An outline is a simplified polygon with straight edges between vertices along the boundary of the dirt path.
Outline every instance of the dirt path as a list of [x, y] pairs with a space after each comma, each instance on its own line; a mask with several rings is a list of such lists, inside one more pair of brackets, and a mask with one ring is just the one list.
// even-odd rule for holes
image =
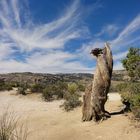
[[[0, 112], [2, 113], [5, 108], [7, 105], [19, 115], [21, 116], [21, 120], [28, 123], [28, 127], [30, 131], [32, 131], [29, 136], [29, 140], [140, 140], [140, 135], [139, 131], [132, 126], [129, 120], [126, 116], [122, 114], [114, 115], [109, 119], [99, 124], [94, 123], [93, 121], [89, 122], [81, 122], [81, 108], [78, 108], [73, 111], [69, 112], [65, 112], [58, 106], [62, 104], [62, 101], [56, 101], [48, 103], [43, 101], [42, 100], [39, 94], [37, 95], [33, 94], [26, 96], [15, 95], [15, 91], [11, 91], [9, 92], [0, 92]], [[106, 109], [110, 112], [116, 112], [121, 110], [122, 106], [121, 102], [120, 101], [120, 97], [118, 93], [113, 93], [109, 95], [109, 99], [106, 105]]]

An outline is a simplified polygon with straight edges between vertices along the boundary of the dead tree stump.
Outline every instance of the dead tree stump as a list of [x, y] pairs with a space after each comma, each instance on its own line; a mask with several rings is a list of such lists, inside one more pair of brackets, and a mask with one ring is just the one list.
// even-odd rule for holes
[[91, 55], [92, 54], [96, 57], [97, 61], [97, 64], [95, 72], [94, 77], [92, 84], [87, 87], [85, 91], [85, 95], [83, 97], [83, 103], [82, 114], [83, 112], [82, 120], [84, 121], [88, 121], [92, 120], [96, 121], [100, 120], [105, 119], [108, 117], [110, 117], [110, 115], [105, 109], [105, 104], [107, 100], [107, 96], [111, 82], [112, 70], [113, 66], [113, 62], [112, 53], [110, 48], [108, 44], [106, 43], [104, 48], [102, 49], [96, 48], [91, 51]]

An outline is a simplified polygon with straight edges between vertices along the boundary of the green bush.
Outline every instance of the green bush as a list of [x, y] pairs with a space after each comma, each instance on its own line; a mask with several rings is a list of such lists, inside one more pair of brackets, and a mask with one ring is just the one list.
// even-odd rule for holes
[[127, 83], [121, 83], [116, 86], [118, 92], [122, 92], [127, 91], [128, 85]]
[[19, 82], [18, 82], [12, 81], [14, 82], [10, 82], [10, 85], [13, 87], [19, 87], [20, 86]]
[[10, 84], [0, 83], [0, 91], [9, 90], [7, 91], [12, 90], [12, 86]]
[[62, 106], [63, 106], [66, 111], [72, 110], [74, 108], [80, 105], [81, 105], [81, 101], [79, 99], [78, 88], [77, 84], [73, 83], [67, 84], [64, 82], [57, 82], [57, 83], [50, 85], [49, 85], [43, 90], [42, 97], [47, 101], [51, 101], [55, 99], [63, 99], [65, 100]]
[[134, 95], [136, 94], [140, 94], [140, 83], [136, 82], [134, 83], [129, 84], [128, 82], [128, 87], [130, 88], [128, 88], [130, 93]]
[[9, 91], [13, 89], [11, 85], [9, 84], [5, 84], [5, 89]]
[[78, 106], [82, 105], [81, 104], [81, 101], [79, 100], [78, 87], [75, 83], [72, 83], [68, 85], [68, 90], [65, 94], [64, 98], [65, 100], [62, 106], [62, 108], [63, 106], [65, 110], [68, 111], [72, 110]]
[[51, 101], [52, 100], [53, 92], [54, 88], [53, 90], [53, 86], [48, 86], [43, 90], [42, 97], [47, 101]]
[[84, 85], [81, 83], [76, 84], [78, 85], [78, 90], [84, 92], [85, 90], [85, 85]]
[[56, 86], [55, 90], [56, 88], [56, 92], [57, 91], [55, 95], [59, 96], [58, 97], [58, 99], [64, 98], [64, 96], [68, 89], [68, 84], [64, 82], [57, 82]]
[[23, 84], [19, 84], [18, 90], [18, 94], [27, 95], [26, 89], [27, 90], [28, 89], [28, 85], [25, 83]]
[[78, 89], [78, 85], [75, 83], [72, 83], [68, 84], [68, 92], [71, 94], [75, 94], [75, 91], [76, 93]]
[[140, 49], [138, 48], [132, 47], [129, 49], [129, 53], [128, 51], [126, 58], [122, 60], [123, 67], [127, 70], [128, 74], [131, 78], [131, 81], [135, 81], [140, 80]]
[[122, 102], [125, 104], [125, 103], [129, 103], [130, 105], [130, 109], [133, 113], [136, 118], [140, 118], [140, 83], [136, 82], [138, 83], [133, 83], [135, 82], [132, 83], [128, 82], [130, 83], [126, 83], [120, 84], [118, 86], [118, 90], [121, 95]]
[[43, 97], [46, 101], [50, 101], [56, 99], [60, 99], [64, 98], [64, 95], [67, 90], [67, 84], [63, 82], [57, 82], [57, 83], [52, 85], [48, 85], [43, 91], [42, 95]]
[[18, 94], [26, 95], [26, 89], [23, 87], [18, 87]]
[[35, 84], [31, 86], [31, 92], [43, 92], [43, 88], [45, 88], [40, 84]]
[[81, 104], [81, 101], [79, 100], [79, 96], [75, 94], [73, 94], [67, 93], [67, 97], [66, 95], [65, 100], [62, 106], [63, 106], [66, 111], [68, 111], [72, 110], [78, 106], [82, 105]]

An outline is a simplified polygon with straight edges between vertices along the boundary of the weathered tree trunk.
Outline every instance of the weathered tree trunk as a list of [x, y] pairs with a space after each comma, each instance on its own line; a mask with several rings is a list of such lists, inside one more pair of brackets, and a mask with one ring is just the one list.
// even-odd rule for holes
[[95, 72], [93, 81], [91, 85], [86, 88], [85, 94], [83, 97], [83, 107], [82, 112], [83, 114], [82, 119], [83, 121], [87, 121], [92, 120], [92, 119], [96, 121], [104, 119], [105, 119], [111, 115], [106, 111], [105, 110], [105, 103], [107, 100], [107, 94], [108, 94], [111, 81], [112, 72], [113, 64], [112, 53], [108, 44], [106, 43], [104, 48], [102, 49], [97, 48], [91, 51], [93, 52], [91, 52], [97, 59], [97, 64]]

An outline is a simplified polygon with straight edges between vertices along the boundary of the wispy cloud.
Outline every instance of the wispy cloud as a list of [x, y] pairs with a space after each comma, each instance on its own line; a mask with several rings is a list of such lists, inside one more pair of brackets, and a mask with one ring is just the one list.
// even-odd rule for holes
[[[140, 33], [140, 14], [139, 14], [129, 23], [128, 24], [125, 28], [121, 30], [117, 37], [111, 40], [108, 40], [108, 41], [111, 45], [113, 53], [114, 63], [114, 69], [121, 69], [123, 68], [120, 60], [126, 57], [127, 51], [128, 53], [128, 48], [132, 45], [133, 47], [133, 44], [140, 42], [140, 38], [137, 34], [139, 31]], [[111, 31], [111, 27], [113, 29], [113, 27], [112, 25], [108, 25], [109, 28], [102, 27], [104, 28], [97, 34], [98, 38], [94, 38], [91, 42], [88, 43], [83, 45], [78, 51], [82, 59], [83, 54], [85, 57], [83, 58], [86, 58], [86, 61], [93, 61], [90, 56], [89, 53], [91, 49], [99, 47], [100, 48], [102, 48], [104, 44], [107, 40], [100, 39], [100, 36], [103, 34], [107, 34]], [[116, 30], [117, 32], [117, 29], [114, 30], [114, 31]], [[84, 62], [84, 59], [83, 60]]]
[[[79, 26], [79, 22], [81, 18], [81, 13], [79, 12], [80, 4], [79, 0], [75, 0], [71, 5], [64, 10], [62, 14], [53, 21], [48, 23], [38, 24], [33, 23], [32, 18], [26, 15], [31, 15], [27, 8], [25, 10], [21, 5], [23, 1], [15, 0], [1, 0], [0, 3], [0, 57], [0, 61], [1, 65], [0, 72], [28, 71], [39, 72], [49, 72], [53, 73], [60, 72], [87, 72], [91, 68], [87, 68], [78, 61], [73, 59], [77, 56], [63, 50], [64, 46], [65, 48], [65, 44], [74, 39], [81, 38], [85, 37], [83, 35], [88, 33], [88, 29], [86, 27], [76, 28]], [[25, 55], [24, 61], [16, 58], [22, 56], [17, 56], [11, 57], [16, 54], [17, 55]], [[26, 0], [25, 3], [28, 4]]]
[[114, 47], [118, 47], [118, 49], [120, 45], [120, 47], [130, 45], [128, 44], [133, 43], [137, 41], [140, 41], [140, 37], [137, 37], [136, 33], [139, 31], [140, 31], [140, 14], [138, 14], [126, 27], [122, 30], [118, 36], [118, 37], [111, 41], [111, 43]]
[[[31, 21], [30, 20], [30, 19], [27, 20], [25, 25], [23, 27], [20, 16], [19, 2], [16, 0], [11, 0], [10, 4], [7, 0], [2, 0], [0, 4], [0, 8], [3, 10], [0, 13], [0, 22], [2, 26], [1, 32], [4, 32], [0, 35], [2, 39], [9, 39], [9, 42], [13, 43], [11, 44], [12, 46], [14, 42], [14, 47], [20, 48], [23, 51], [30, 51], [36, 48], [47, 48], [52, 49], [59, 48], [63, 48], [65, 43], [73, 39], [80, 37], [80, 33], [81, 31], [82, 30], [74, 28], [77, 26], [77, 20], [79, 20], [79, 14], [77, 10], [79, 5], [78, 1], [76, 1], [67, 9], [66, 10], [64, 15], [62, 15], [56, 20], [49, 23], [44, 24], [40, 25], [28, 26]], [[2, 43], [6, 44], [6, 42], [2, 41]]]
[[111, 24], [104, 26], [99, 33], [95, 34], [95, 37], [99, 37], [103, 35], [108, 35], [109, 37], [115, 35], [113, 34], [117, 34], [115, 33], [119, 30], [119, 26], [115, 24]]
[[37, 53], [33, 55], [26, 59], [26, 62], [19, 62], [15, 60], [11, 60], [7, 61], [6, 60], [0, 61], [1, 64], [0, 71], [4, 73], [7, 72], [16, 72], [14, 71], [22, 72], [29, 71], [33, 72], [54, 73], [62, 73], [79, 72], [84, 72], [82, 73], [88, 72], [92, 73], [92, 68], [88, 68], [83, 65], [78, 61], [69, 61], [71, 60], [76, 57], [76, 56], [69, 53], [63, 52], [60, 51], [59, 53], [58, 51], [54, 53], [45, 54], [47, 53], [43, 54]]
[[[111, 44], [113, 52], [115, 64], [114, 69], [122, 68], [120, 60], [126, 56], [128, 45], [135, 43], [140, 41], [140, 37], [136, 35], [140, 30], [140, 15], [137, 15], [121, 32], [118, 24], [107, 24], [102, 28], [100, 32], [95, 35], [92, 40], [84, 44], [72, 53], [68, 49], [66, 52], [66, 45], [71, 41], [77, 39], [81, 39], [89, 37], [89, 31], [85, 24], [81, 25], [81, 9], [80, 1], [78, 0], [73, 1], [70, 6], [63, 10], [61, 14], [53, 21], [39, 24], [34, 23], [32, 19], [27, 0], [19, 1], [21, 0], [0, 0], [0, 62], [1, 66], [0, 68], [0, 72], [13, 72], [17, 71], [21, 72], [25, 71], [40, 72], [48, 72], [52, 73], [65, 72], [92, 72], [93, 68], [87, 64], [94, 62], [92, 57], [89, 53], [92, 48], [99, 47], [103, 47], [104, 41], [101, 36], [106, 34], [111, 36], [115, 35], [113, 39], [109, 40]], [[93, 9], [97, 9], [101, 7], [99, 3], [95, 3], [95, 8], [93, 5]], [[118, 34], [116, 38], [115, 36]], [[24, 7], [22, 6], [27, 5]]]

